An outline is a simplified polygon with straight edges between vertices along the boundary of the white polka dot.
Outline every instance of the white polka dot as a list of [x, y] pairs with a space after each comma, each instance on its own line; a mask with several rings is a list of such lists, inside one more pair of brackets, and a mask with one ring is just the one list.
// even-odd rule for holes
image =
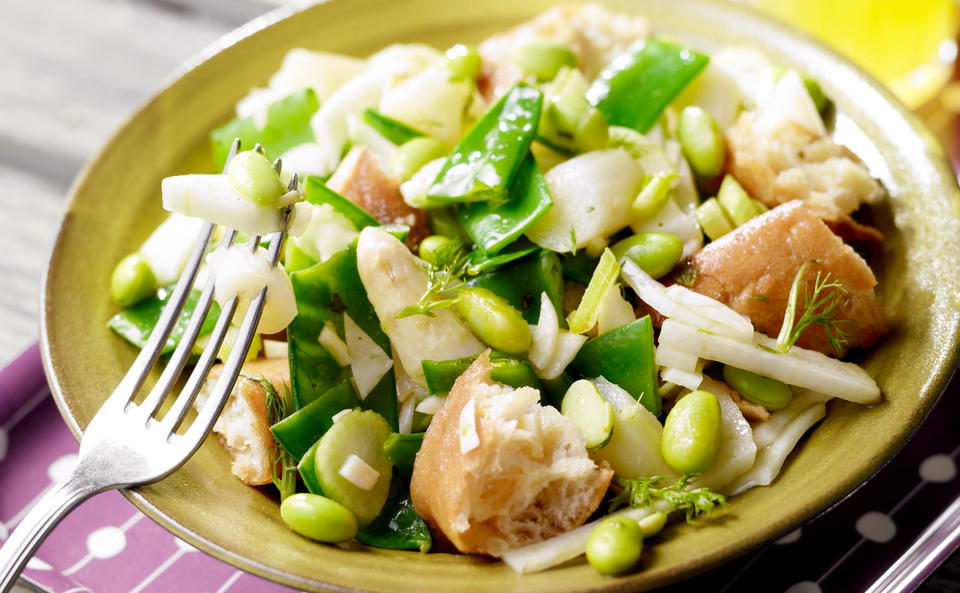
[[795, 584], [787, 589], [784, 593], [822, 593], [822, 590], [818, 584], [812, 581], [804, 581]]
[[954, 478], [956, 474], [956, 465], [953, 459], [949, 455], [943, 454], [937, 454], [929, 457], [922, 462], [919, 468], [919, 474], [922, 479], [929, 482], [940, 483], [948, 482]]
[[76, 465], [78, 457], [76, 454], [67, 454], [54, 461], [49, 467], [47, 472], [48, 476], [51, 481], [58, 482], [68, 477]]
[[124, 533], [120, 528], [112, 526], [106, 526], [98, 529], [92, 532], [87, 538], [87, 545], [88, 551], [93, 558], [106, 559], [115, 556], [125, 549], [126, 543], [126, 538]]
[[32, 570], [47, 571], [53, 570], [52, 569], [51, 565], [40, 559], [34, 556], [28, 561], [27, 568]]
[[893, 539], [896, 534], [897, 529], [895, 524], [890, 517], [883, 513], [874, 511], [870, 511], [861, 516], [857, 521], [855, 526], [860, 535], [866, 539], [878, 543], [886, 543]]
[[794, 543], [800, 540], [802, 533], [801, 527], [793, 530], [774, 542], [775, 544], [782, 545], [786, 545]]
[[179, 538], [174, 538], [176, 544], [178, 548], [187, 552], [194, 552], [198, 550], [195, 547]]
[[7, 431], [2, 427], [0, 427], [0, 463], [6, 458], [8, 452], [9, 446], [9, 436]]

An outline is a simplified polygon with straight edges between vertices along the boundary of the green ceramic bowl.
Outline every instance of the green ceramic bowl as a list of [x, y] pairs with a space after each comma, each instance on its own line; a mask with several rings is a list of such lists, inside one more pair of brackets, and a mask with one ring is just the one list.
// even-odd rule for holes
[[[502, 564], [476, 557], [316, 545], [294, 534], [281, 522], [276, 501], [264, 491], [244, 486], [229, 473], [227, 454], [213, 438], [181, 469], [160, 483], [128, 492], [127, 496], [154, 520], [197, 547], [247, 571], [305, 590], [510, 592], [609, 591], [643, 590], [688, 577], [753, 549], [834, 504], [876, 472], [918, 428], [950, 376], [957, 355], [960, 225], [958, 188], [941, 149], [913, 115], [865, 73], [804, 36], [730, 3], [664, 0], [610, 0], [611, 9], [649, 16], [656, 30], [703, 49], [739, 43], [763, 49], [776, 62], [795, 67], [818, 79], [837, 107], [836, 133], [870, 165], [889, 191], [890, 199], [872, 211], [872, 218], [888, 237], [878, 260], [879, 292], [891, 330], [884, 342], [861, 361], [882, 387], [886, 401], [870, 409], [834, 401], [827, 417], [806, 440], [773, 486], [755, 489], [737, 498], [722, 519], [671, 527], [645, 557], [641, 572], [619, 579], [601, 577], [582, 561], [521, 578]], [[549, 1], [491, 0], [486, 2], [335, 0], [296, 12], [281, 10], [237, 30], [198, 57], [123, 126], [78, 179], [53, 254], [44, 294], [42, 333], [46, 369], [59, 405], [71, 429], [78, 435], [134, 358], [134, 351], [107, 330], [104, 323], [117, 309], [107, 296], [111, 269], [119, 259], [138, 245], [161, 217], [159, 184], [164, 175], [209, 170], [207, 131], [229, 118], [234, 104], [252, 85], [264, 83], [290, 47], [302, 46], [364, 56], [391, 42], [429, 42], [441, 48], [460, 41], [476, 41], [545, 9]]]

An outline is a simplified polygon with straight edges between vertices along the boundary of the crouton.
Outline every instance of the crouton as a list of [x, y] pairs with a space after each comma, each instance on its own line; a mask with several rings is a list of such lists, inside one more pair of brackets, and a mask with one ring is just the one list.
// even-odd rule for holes
[[800, 335], [797, 345], [831, 355], [844, 356], [848, 347], [870, 347], [885, 332], [885, 325], [880, 305], [874, 293], [876, 278], [866, 263], [853, 249], [846, 245], [808, 208], [800, 202], [794, 201], [771, 210], [708, 245], [690, 259], [687, 277], [692, 279], [692, 289], [721, 302], [749, 317], [758, 331], [775, 338], [780, 331], [791, 287], [799, 268], [806, 262], [812, 262], [805, 277], [809, 289], [818, 272], [831, 274], [831, 279], [840, 282], [848, 292], [849, 302], [841, 308], [835, 319], [840, 320], [840, 328], [847, 334], [848, 344], [840, 353], [832, 350], [822, 325], [812, 325]]
[[588, 455], [584, 438], [574, 424], [552, 407], [539, 406], [539, 392], [529, 387], [514, 389], [490, 380], [491, 366], [487, 350], [457, 379], [442, 409], [434, 416], [416, 459], [410, 487], [413, 505], [440, 541], [448, 541], [460, 551], [499, 557], [509, 550], [547, 539], [581, 525], [597, 509], [614, 473], [605, 462], [598, 466]]
[[577, 57], [577, 65], [588, 80], [592, 80], [613, 57], [623, 51], [633, 42], [648, 36], [651, 28], [644, 18], [612, 13], [599, 4], [566, 4], [553, 7], [510, 30], [489, 38], [481, 43], [478, 50], [483, 61], [483, 70], [478, 82], [478, 87], [485, 98], [491, 100], [501, 95], [522, 78], [523, 72], [513, 59], [514, 48], [535, 39], [550, 39], [566, 44]]
[[406, 243], [415, 254], [422, 239], [431, 234], [430, 228], [424, 213], [406, 204], [399, 190], [400, 180], [389, 175], [384, 171], [380, 158], [367, 147], [358, 145], [351, 148], [327, 182], [327, 186], [355, 203], [368, 212], [382, 224], [402, 224], [410, 227], [410, 233], [407, 238]]
[[758, 130], [754, 113], [745, 112], [727, 132], [730, 160], [730, 171], [750, 195], [772, 208], [789, 201], [800, 200], [816, 215], [842, 231], [846, 229], [857, 232], [857, 237], [878, 240], [883, 238], [876, 229], [853, 223], [850, 215], [862, 205], [877, 202], [883, 195], [883, 190], [854, 154], [828, 137], [823, 137], [793, 122], [788, 122], [769, 133]]
[[[213, 428], [215, 434], [231, 457], [231, 472], [247, 485], [263, 485], [271, 482], [275, 443], [267, 417], [266, 406], [266, 392], [259, 382], [246, 377], [265, 379], [280, 389], [281, 385], [290, 382], [289, 366], [287, 358], [256, 359], [246, 363], [222, 411]], [[213, 367], [203, 389], [194, 402], [194, 407], [198, 409], [205, 403], [222, 370], [223, 364]]]

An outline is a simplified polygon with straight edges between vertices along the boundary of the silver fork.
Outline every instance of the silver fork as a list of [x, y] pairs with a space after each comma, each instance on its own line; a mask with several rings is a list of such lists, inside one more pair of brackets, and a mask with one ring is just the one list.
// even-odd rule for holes
[[[134, 400], [157, 361], [192, 289], [215, 227], [207, 222], [153, 331], [129, 370], [86, 428], [81, 441], [78, 462], [71, 475], [51, 488], [26, 515], [0, 550], [0, 592], [7, 593], [39, 545], [64, 516], [86, 499], [103, 491], [152, 483], [168, 475], [183, 464], [199, 447], [213, 425], [235, 384], [262, 313], [266, 287], [250, 302], [229, 355], [208, 399], [185, 430], [180, 429], [194, 400], [201, 389], [225, 337], [238, 305], [236, 297], [226, 303], [196, 365], [165, 415], [157, 416], [186, 365], [211, 305], [214, 289], [214, 277], [208, 278], [192, 315], [177, 346], [149, 394], [138, 404]], [[270, 238], [269, 257], [273, 266], [277, 264], [285, 232], [276, 232]], [[232, 245], [237, 231], [227, 229], [221, 241], [222, 246]], [[260, 237], [252, 237], [247, 245], [252, 249], [258, 248]], [[227, 163], [240, 148], [237, 139], [231, 148]], [[296, 189], [298, 179], [294, 176], [287, 190]], [[279, 160], [273, 164], [279, 173], [281, 165]]]

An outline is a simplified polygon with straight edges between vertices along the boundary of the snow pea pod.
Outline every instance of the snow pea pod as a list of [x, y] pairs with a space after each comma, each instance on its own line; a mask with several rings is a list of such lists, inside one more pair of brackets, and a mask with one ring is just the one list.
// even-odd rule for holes
[[[173, 285], [159, 288], [155, 294], [113, 316], [107, 323], [108, 327], [136, 347], [143, 348], [173, 290]], [[181, 339], [187, 325], [194, 312], [201, 293], [197, 290], [192, 290], [188, 297], [180, 317], [175, 325], [162, 350], [162, 354], [168, 354], [172, 352]], [[220, 313], [220, 307], [213, 301], [209, 314], [201, 327], [200, 336], [208, 335], [212, 331]]]
[[525, 84], [518, 84], [508, 92], [471, 128], [449, 156], [426, 194], [429, 198], [438, 202], [467, 202], [490, 201], [496, 204], [507, 199], [510, 186], [529, 150], [530, 145], [535, 135], [541, 110], [543, 97], [540, 90]]
[[368, 108], [363, 112], [363, 121], [394, 145], [400, 146], [412, 139], [424, 136], [423, 133], [403, 123], [382, 114], [375, 110]]
[[[496, 381], [515, 387], [531, 386], [539, 388], [539, 381], [528, 360], [515, 358], [506, 354], [494, 351], [489, 355], [492, 367], [491, 378]], [[428, 390], [432, 395], [448, 393], [456, 380], [474, 361], [477, 357], [473, 356], [464, 358], [441, 361], [434, 361], [426, 360], [422, 361], [422, 367]]]
[[646, 134], [667, 106], [707, 64], [709, 59], [706, 55], [659, 39], [647, 39], [634, 44], [600, 73], [587, 92], [587, 100], [602, 112], [609, 124], [628, 127]]
[[214, 165], [217, 170], [221, 170], [234, 139], [239, 137], [244, 148], [251, 148], [258, 143], [262, 145], [268, 157], [272, 159], [280, 156], [288, 150], [303, 143], [313, 142], [315, 137], [309, 122], [311, 117], [319, 109], [319, 101], [312, 89], [303, 89], [273, 103], [268, 107], [264, 127], [258, 126], [253, 117], [237, 118], [215, 129], [210, 135]]
[[337, 212], [349, 220], [358, 231], [368, 226], [380, 226], [379, 221], [365, 210], [356, 204], [325, 185], [321, 179], [315, 176], [307, 176], [304, 183], [304, 197], [307, 202], [316, 205], [328, 204]]
[[509, 304], [521, 311], [524, 318], [529, 324], [536, 324], [539, 318], [540, 304], [540, 294], [546, 292], [557, 311], [562, 311], [563, 281], [560, 259], [555, 252], [540, 249], [539, 253], [528, 256], [513, 263], [479, 275], [468, 282], [469, 285], [483, 287], [506, 299]]
[[306, 453], [333, 424], [333, 416], [343, 410], [361, 406], [360, 402], [350, 380], [346, 380], [328, 390], [312, 402], [270, 427], [271, 432], [278, 443], [289, 453], [299, 461], [303, 459]]
[[323, 494], [316, 471], [315, 462], [316, 450], [319, 444], [319, 438], [307, 451], [301, 458], [298, 464], [297, 469], [309, 493], [321, 495]]
[[652, 413], [659, 416], [662, 410], [654, 359], [653, 329], [650, 317], [646, 316], [587, 341], [580, 350], [569, 368], [576, 375], [585, 378], [595, 378], [601, 376], [625, 389]]
[[474, 249], [469, 254], [467, 272], [471, 275], [478, 275], [484, 272], [494, 269], [525, 257], [540, 250], [540, 247], [532, 244], [528, 241], [518, 241], [502, 251], [496, 254], [491, 254], [480, 249]]
[[552, 202], [545, 180], [532, 154], [528, 154], [521, 164], [514, 181], [509, 189], [507, 201], [502, 203], [482, 202], [463, 205], [458, 212], [459, 222], [470, 237], [480, 248], [489, 253], [496, 253], [517, 239], [532, 225], [550, 209]]

